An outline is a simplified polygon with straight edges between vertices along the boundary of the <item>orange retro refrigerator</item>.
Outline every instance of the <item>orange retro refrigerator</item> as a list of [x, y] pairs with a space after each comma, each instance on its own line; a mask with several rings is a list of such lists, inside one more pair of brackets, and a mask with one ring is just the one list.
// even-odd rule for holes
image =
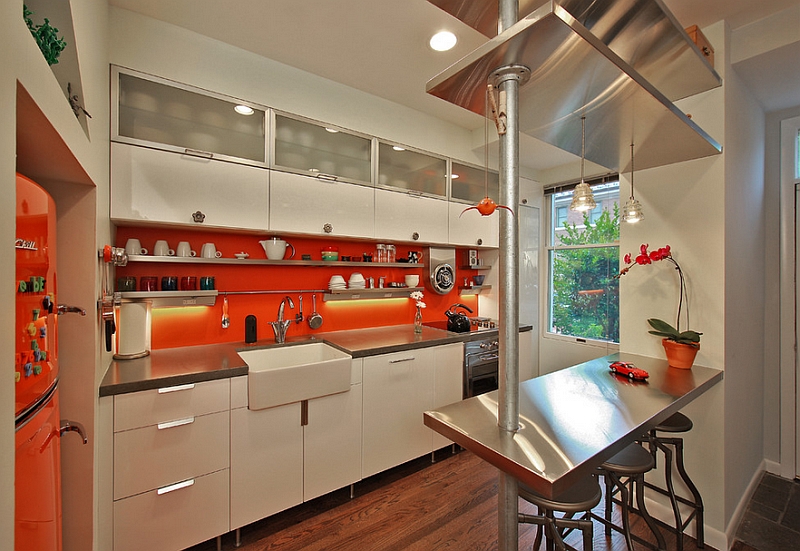
[[16, 191], [16, 289], [15, 420], [16, 424], [15, 485], [15, 551], [61, 551], [60, 417], [58, 395], [58, 369], [55, 254], [56, 238], [55, 203], [48, 193], [28, 178], [17, 174]]

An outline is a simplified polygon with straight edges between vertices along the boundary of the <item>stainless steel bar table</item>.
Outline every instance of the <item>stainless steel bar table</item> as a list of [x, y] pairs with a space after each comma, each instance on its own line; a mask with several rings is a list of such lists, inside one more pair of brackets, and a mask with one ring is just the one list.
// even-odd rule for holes
[[[495, 391], [424, 413], [424, 421], [427, 426], [474, 453], [499, 469], [546, 496], [553, 497], [593, 470], [604, 461], [647, 432], [650, 427], [662, 421], [701, 395], [723, 378], [723, 371], [699, 366], [687, 370], [670, 368], [665, 360], [621, 353], [593, 360], [521, 383], [519, 387], [520, 430], [512, 434], [498, 427], [498, 395]], [[650, 376], [646, 382], [632, 381], [611, 373], [608, 366], [614, 360], [628, 361], [649, 372]]]

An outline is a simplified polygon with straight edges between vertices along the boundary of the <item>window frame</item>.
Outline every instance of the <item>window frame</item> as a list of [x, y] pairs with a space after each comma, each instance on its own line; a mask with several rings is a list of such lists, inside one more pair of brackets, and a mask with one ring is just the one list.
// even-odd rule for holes
[[[545, 232], [542, 256], [542, 291], [544, 308], [541, 309], [541, 336], [546, 339], [604, 349], [610, 353], [619, 349], [619, 343], [595, 338], [556, 333], [551, 330], [553, 307], [553, 283], [552, 260], [553, 251], [562, 250], [617, 247], [619, 252], [619, 241], [612, 243], [577, 245], [553, 245], [555, 231], [553, 218], [556, 213], [553, 203], [556, 194], [566, 191], [572, 191], [578, 182], [570, 184], [563, 184], [550, 187], [545, 189], [544, 203], [545, 211], [543, 218]], [[595, 185], [603, 183], [616, 183], [619, 190], [621, 186], [618, 175], [609, 175], [601, 179], [586, 182], [594, 189]]]

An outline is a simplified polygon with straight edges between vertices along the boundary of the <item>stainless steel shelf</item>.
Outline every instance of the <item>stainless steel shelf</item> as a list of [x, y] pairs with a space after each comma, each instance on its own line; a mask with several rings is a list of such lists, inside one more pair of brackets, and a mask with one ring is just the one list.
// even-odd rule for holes
[[[671, 57], [684, 57], [678, 50], [672, 51], [671, 41], [655, 44], [637, 16], [640, 11], [660, 15], [655, 21], [660, 25], [667, 25], [691, 56], [701, 55], [657, 0], [642, 3], [633, 1], [589, 3], [578, 0], [561, 0], [563, 4], [581, 16], [580, 20], [556, 2], [548, 2], [429, 81], [426, 88], [429, 93], [484, 116], [486, 84], [497, 69], [515, 65], [531, 69], [530, 79], [519, 90], [519, 128], [522, 133], [577, 155], [581, 153], [581, 116], [586, 115], [586, 159], [612, 170], [629, 171], [631, 142], [636, 145], [636, 168], [641, 170], [721, 153], [721, 146], [672, 103], [669, 97], [679, 97], [718, 86], [722, 82], [705, 60], [700, 60], [702, 70], [685, 80], [680, 65], [676, 69], [670, 62]], [[638, 50], [644, 44], [652, 50], [645, 56], [623, 58], [617, 52]], [[628, 42], [620, 44], [612, 32], [622, 28]], [[696, 85], [699, 78], [705, 82], [687, 92], [687, 86]], [[671, 90], [675, 82], [683, 80], [688, 83]], [[593, 34], [603, 28], [609, 36]], [[591, 21], [588, 29], [581, 21]], [[629, 20], [637, 23], [628, 28]]]
[[402, 263], [398, 262], [392, 263], [340, 261], [304, 260], [279, 260], [257, 259], [215, 258], [182, 257], [170, 256], [160, 256], [128, 255], [128, 262], [136, 262], [178, 264], [203, 264], [226, 265], [252, 265], [285, 266], [328, 267], [363, 267], [386, 268], [403, 268], [407, 269], [424, 268], [424, 263]]
[[459, 269], [464, 270], [476, 270], [480, 271], [485, 270], [491, 270], [491, 265], [487, 265], [483, 264], [485, 265], [471, 266], [467, 265], [463, 265], [459, 266]]
[[486, 285], [478, 286], [476, 285], [471, 287], [459, 287], [459, 295], [463, 296], [464, 295], [472, 295], [479, 294], [485, 290], [491, 290], [492, 286], [490, 285]]
[[395, 298], [408, 297], [411, 292], [422, 290], [422, 287], [416, 287], [412, 288], [406, 287], [400, 287], [396, 288], [351, 289], [331, 290], [324, 292], [323, 301], [334, 301], [364, 299]]
[[214, 306], [219, 292], [216, 290], [195, 290], [191, 291], [154, 291], [120, 292], [114, 294], [123, 302], [151, 302], [153, 307], [159, 308], [164, 307], [203, 306]]

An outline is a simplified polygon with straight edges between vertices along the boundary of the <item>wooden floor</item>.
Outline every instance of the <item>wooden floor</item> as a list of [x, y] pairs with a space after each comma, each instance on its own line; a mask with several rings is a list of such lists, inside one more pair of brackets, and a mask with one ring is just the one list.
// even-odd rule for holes
[[[349, 488], [337, 491], [241, 529], [242, 545], [237, 551], [286, 551], [347, 550], [370, 551], [494, 550], [498, 549], [497, 534], [497, 470], [467, 451], [452, 454], [449, 449], [437, 452], [434, 465], [426, 458], [419, 459], [356, 484], [354, 498], [350, 499]], [[615, 532], [609, 539], [605, 536], [601, 525], [595, 523], [594, 547], [596, 551], [626, 550], [623, 537]], [[520, 550], [532, 549], [536, 528], [520, 524]], [[634, 532], [653, 541], [643, 522], [633, 518]], [[234, 533], [223, 535], [223, 551], [234, 550]], [[190, 549], [194, 551], [213, 551], [217, 547], [213, 539]], [[695, 540], [687, 537], [684, 541], [684, 551], [698, 550]], [[669, 549], [676, 549], [674, 535], [663, 533]], [[520, 512], [534, 513], [536, 508], [521, 500]], [[580, 548], [580, 533], [574, 533], [566, 540]], [[706, 545], [705, 550], [715, 551]]]

